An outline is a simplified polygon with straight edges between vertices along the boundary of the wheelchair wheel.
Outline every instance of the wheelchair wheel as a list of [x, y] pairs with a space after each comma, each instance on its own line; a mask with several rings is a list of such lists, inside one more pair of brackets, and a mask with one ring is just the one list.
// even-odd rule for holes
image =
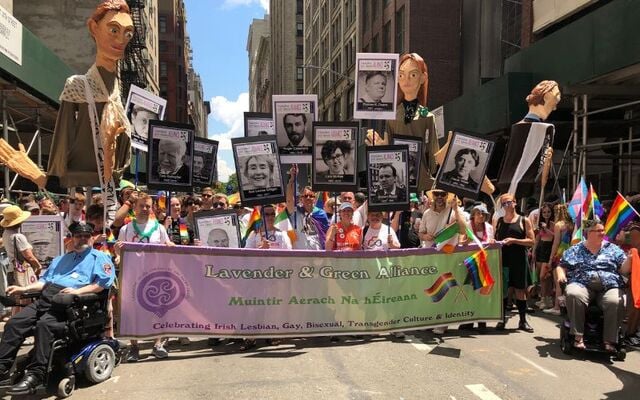
[[86, 362], [85, 375], [88, 380], [93, 383], [100, 383], [110, 378], [115, 365], [115, 353], [111, 346], [107, 344], [101, 344], [94, 349], [89, 356]]
[[571, 355], [573, 350], [573, 345], [571, 336], [568, 331], [566, 327], [562, 323], [560, 330], [560, 344], [561, 350], [564, 354]]
[[57, 392], [58, 397], [62, 398], [66, 398], [70, 396], [72, 393], [74, 389], [74, 383], [72, 379], [68, 378], [63, 378], [59, 383], [58, 385]]

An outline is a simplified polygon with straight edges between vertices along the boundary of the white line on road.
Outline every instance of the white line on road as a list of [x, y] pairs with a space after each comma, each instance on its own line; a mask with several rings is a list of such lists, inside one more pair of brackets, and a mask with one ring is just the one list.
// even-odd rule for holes
[[559, 377], [554, 373], [542, 367], [534, 362], [523, 356], [515, 352], [511, 351], [511, 353], [525, 362], [537, 369], [541, 372], [552, 377], [557, 378]]
[[482, 384], [473, 384], [471, 385], [465, 385], [465, 387], [478, 397], [483, 400], [500, 400], [502, 399], [488, 389]]
[[433, 347], [426, 344], [419, 339], [414, 336], [410, 335], [407, 335], [405, 339], [406, 342], [410, 343], [417, 349], [421, 351], [429, 351], [429, 352], [433, 350]]

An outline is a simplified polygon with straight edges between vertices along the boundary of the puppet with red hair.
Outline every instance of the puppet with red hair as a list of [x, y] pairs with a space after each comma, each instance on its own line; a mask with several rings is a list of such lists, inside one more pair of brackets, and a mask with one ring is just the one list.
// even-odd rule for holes
[[60, 105], [50, 152], [49, 164], [46, 176], [30, 159], [22, 147], [16, 151], [6, 142], [0, 143], [0, 161], [17, 173], [33, 181], [41, 188], [45, 187], [48, 176], [57, 176], [62, 187], [73, 188], [79, 186], [101, 186], [109, 214], [115, 214], [115, 183], [119, 180], [124, 169], [131, 163], [130, 125], [121, 101], [120, 84], [117, 75], [118, 61], [124, 57], [124, 52], [135, 31], [129, 8], [125, 0], [106, 0], [99, 4], [87, 22], [87, 26], [96, 44], [96, 61], [85, 75], [75, 75], [68, 78], [60, 98]]
[[432, 176], [437, 172], [437, 166], [435, 155], [439, 151], [439, 146], [434, 115], [426, 109], [428, 89], [428, 72], [426, 63], [421, 56], [415, 53], [408, 53], [401, 56], [399, 62], [398, 93], [398, 105], [395, 120], [386, 121], [386, 134], [382, 138], [377, 132], [369, 131], [366, 139], [368, 144], [385, 145], [392, 142], [394, 135], [414, 136], [425, 140], [424, 148], [418, 179], [418, 190], [430, 190], [433, 182]]

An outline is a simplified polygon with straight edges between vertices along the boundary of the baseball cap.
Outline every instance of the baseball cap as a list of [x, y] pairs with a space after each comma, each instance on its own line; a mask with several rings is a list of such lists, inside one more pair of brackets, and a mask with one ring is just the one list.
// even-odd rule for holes
[[69, 226], [69, 230], [72, 234], [73, 235], [81, 233], [87, 233], [92, 234], [94, 230], [94, 225], [90, 223], [84, 223], [74, 222]]
[[339, 207], [339, 211], [343, 211], [344, 210], [349, 209], [353, 210], [353, 207], [351, 203], [349, 202], [343, 202]]

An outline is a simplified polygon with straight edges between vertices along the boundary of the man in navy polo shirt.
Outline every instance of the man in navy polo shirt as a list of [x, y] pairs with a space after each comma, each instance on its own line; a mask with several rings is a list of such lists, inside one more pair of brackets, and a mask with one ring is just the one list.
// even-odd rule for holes
[[51, 345], [57, 333], [64, 329], [65, 314], [51, 309], [51, 300], [57, 292], [75, 294], [97, 293], [112, 286], [115, 278], [114, 266], [109, 255], [92, 248], [92, 241], [93, 224], [72, 223], [69, 229], [73, 236], [73, 251], [55, 258], [48, 269], [38, 281], [25, 287], [11, 286], [7, 287], [7, 295], [18, 295], [27, 291], [42, 291], [41, 297], [36, 301], [25, 308], [7, 322], [0, 343], [0, 384], [8, 384], [9, 372], [15, 360], [18, 351], [28, 332], [35, 326], [35, 355], [32, 363], [28, 366], [23, 379], [9, 389], [8, 394], [16, 395], [30, 393], [44, 381]]

